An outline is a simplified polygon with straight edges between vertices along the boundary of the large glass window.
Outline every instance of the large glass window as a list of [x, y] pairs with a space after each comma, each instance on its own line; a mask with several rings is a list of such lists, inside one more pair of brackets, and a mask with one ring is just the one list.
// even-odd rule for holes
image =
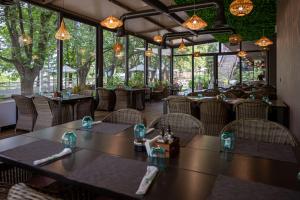
[[144, 85], [144, 54], [145, 50], [144, 45], [144, 40], [133, 36], [129, 36], [129, 50], [128, 54], [129, 68], [129, 80], [128, 85], [131, 87], [143, 87]]
[[203, 54], [204, 53], [218, 53], [219, 51], [219, 43], [217, 42], [213, 42], [215, 43], [211, 43], [196, 45], [194, 46], [194, 50], [195, 52], [199, 52]]
[[171, 54], [171, 49], [162, 49], [162, 81], [166, 83], [167, 84], [171, 83], [170, 82], [170, 70]]
[[[116, 37], [114, 33], [113, 32], [104, 30], [103, 32], [104, 40], [103, 48], [104, 70], [103, 84], [107, 87], [114, 87], [122, 85], [124, 85], [125, 79], [125, 57], [124, 59], [125, 53], [125, 41], [124, 37]], [[122, 47], [120, 52], [118, 52], [114, 51], [114, 47], [117, 43], [121, 45]]]
[[57, 83], [56, 40], [54, 36], [57, 29], [57, 21], [58, 17], [57, 13], [49, 10], [20, 1], [17, 1], [14, 6], [0, 7], [0, 91], [0, 96], [8, 96], [20, 93], [28, 95], [39, 92], [51, 92], [57, 89]]
[[258, 82], [264, 84], [266, 80], [266, 76], [265, 59], [265, 55], [259, 52], [251, 53], [248, 52], [247, 57], [242, 59], [242, 79], [243, 83], [250, 84]]
[[195, 57], [194, 60], [194, 90], [197, 91], [204, 89], [209, 89], [214, 87], [214, 74], [213, 70], [214, 66], [214, 61], [213, 56], [201, 56], [199, 57]]
[[96, 73], [95, 71], [96, 49], [96, 27], [92, 26], [76, 21], [68, 19], [64, 19], [67, 28], [71, 35], [71, 40], [65, 40], [63, 44], [63, 88], [72, 88], [76, 91], [86, 89], [90, 89], [95, 88]]
[[221, 87], [227, 88], [238, 83], [240, 79], [239, 58], [237, 55], [219, 55], [218, 58], [218, 86]]
[[188, 94], [192, 89], [192, 56], [174, 56], [174, 65], [173, 78], [173, 82], [174, 84], [178, 84], [180, 86], [181, 90], [184, 94]]
[[148, 45], [148, 49], [151, 48], [153, 53], [153, 55], [149, 57], [148, 58], [148, 84], [151, 85], [155, 84], [155, 83], [159, 82], [159, 47], [157, 45], [149, 44]]

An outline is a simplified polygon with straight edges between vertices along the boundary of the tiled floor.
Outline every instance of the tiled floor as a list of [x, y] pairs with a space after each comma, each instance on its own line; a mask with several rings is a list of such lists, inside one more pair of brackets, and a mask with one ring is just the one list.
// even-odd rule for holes
[[[152, 121], [161, 115], [162, 115], [163, 111], [163, 104], [160, 100], [159, 102], [156, 102], [146, 103], [146, 107], [144, 111], [142, 111], [146, 120], [147, 125], [149, 125], [151, 122]], [[7, 128], [0, 131], [0, 139], [1, 139], [13, 136], [18, 134], [22, 134], [24, 132], [21, 132], [15, 133], [15, 130], [12, 128]], [[96, 111], [95, 114], [95, 120], [101, 120], [111, 112], [100, 111]]]

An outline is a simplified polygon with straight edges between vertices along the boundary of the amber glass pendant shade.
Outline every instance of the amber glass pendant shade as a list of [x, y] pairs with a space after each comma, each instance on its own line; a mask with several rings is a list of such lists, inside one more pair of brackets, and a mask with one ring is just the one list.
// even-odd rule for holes
[[157, 36], [156, 34], [153, 38], [154, 41], [158, 43], [161, 43], [163, 41], [163, 37], [159, 34]]
[[241, 17], [249, 14], [253, 9], [253, 2], [250, 0], [234, 0], [230, 5], [230, 11], [232, 15]]
[[260, 39], [255, 42], [255, 44], [261, 47], [266, 47], [272, 45], [273, 43], [270, 39], [264, 36], [263, 35]]
[[119, 18], [112, 16], [110, 16], [106, 18], [100, 22], [101, 26], [111, 29], [115, 29], [120, 27], [124, 25], [123, 24], [122, 20], [118, 19]]
[[229, 38], [229, 43], [233, 45], [235, 45], [239, 44], [242, 40], [241, 36], [238, 34], [232, 34], [234, 35], [230, 35]]
[[153, 56], [153, 52], [151, 48], [149, 48], [149, 49], [145, 51], [145, 54], [148, 58], [149, 57]]
[[58, 40], [68, 40], [72, 37], [71, 36], [67, 29], [66, 28], [64, 21], [63, 19], [61, 22], [61, 23], [60, 27], [57, 32], [56, 31], [55, 38]]
[[193, 16], [186, 20], [183, 24], [183, 26], [191, 30], [199, 30], [205, 28], [207, 25], [207, 23], [202, 19], [198, 16], [194, 14]]
[[239, 51], [237, 55], [242, 58], [245, 58], [247, 55], [248, 54], [244, 51]]

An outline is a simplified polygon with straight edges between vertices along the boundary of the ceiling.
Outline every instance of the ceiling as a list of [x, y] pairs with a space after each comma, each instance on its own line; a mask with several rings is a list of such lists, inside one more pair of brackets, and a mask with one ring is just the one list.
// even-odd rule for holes
[[[40, 3], [53, 5], [56, 7], [62, 8], [75, 14], [88, 18], [92, 19], [95, 21], [99, 21], [111, 15], [119, 17], [126, 13], [130, 12], [119, 5], [113, 4], [114, 1], [123, 5], [128, 8], [132, 10], [137, 11], [148, 9], [153, 9], [141, 0], [83, 0], [34, 0]], [[126, 20], [125, 29], [129, 31], [138, 35], [146, 37], [150, 39], [159, 32], [162, 35], [170, 31], [160, 27], [144, 18], [138, 18], [134, 19]], [[176, 32], [188, 31], [184, 27], [180, 26], [172, 20], [166, 15], [158, 15], [149, 17], [154, 21], [160, 23], [165, 27], [171, 29]], [[195, 42], [200, 42], [214, 39], [212, 35], [202, 35], [189, 38], [191, 40], [185, 40], [185, 42], [189, 42], [192, 40]], [[159, 0], [167, 6], [175, 5], [174, 0]], [[184, 12], [175, 13], [185, 20], [189, 16]], [[178, 45], [181, 41], [181, 39], [174, 39], [172, 42], [173, 45]]]

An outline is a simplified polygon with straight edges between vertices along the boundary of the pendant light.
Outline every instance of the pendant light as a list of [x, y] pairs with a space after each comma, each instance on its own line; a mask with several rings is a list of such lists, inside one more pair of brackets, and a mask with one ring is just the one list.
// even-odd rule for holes
[[230, 11], [232, 15], [241, 17], [249, 14], [253, 9], [253, 2], [250, 0], [233, 0], [233, 1], [230, 5]]
[[21, 35], [18, 39], [20, 46], [24, 47], [23, 46], [31, 45], [32, 43], [32, 38], [28, 35], [24, 34], [22, 35]]
[[113, 47], [113, 49], [116, 54], [121, 52], [123, 48], [122, 44], [121, 44], [118, 42], [116, 42]]
[[178, 48], [178, 51], [182, 53], [184, 53], [186, 51], [186, 47], [184, 43], [183, 38], [182, 39], [182, 40]]
[[201, 56], [200, 51], [196, 51], [198, 52], [194, 52], [193, 56], [196, 57], [200, 57]]
[[149, 49], [145, 51], [145, 56], [149, 57], [153, 56], [153, 52], [151, 48], [147, 48]]
[[183, 24], [183, 26], [191, 30], [199, 30], [205, 28], [207, 25], [207, 23], [201, 18], [195, 14], [195, 0], [194, 1], [194, 12], [193, 16], [187, 19]]
[[[163, 38], [158, 29], [157, 33], [158, 34], [154, 36], [153, 39], [155, 42], [160, 43], [163, 41]], [[159, 24], [161, 20], [160, 21], [160, 16], [159, 19]]]
[[238, 34], [233, 34], [229, 36], [229, 42], [231, 45], [235, 45], [239, 44], [242, 40], [241, 36]]
[[240, 51], [239, 51], [237, 55], [242, 58], [245, 58], [247, 56], [247, 52], [246, 52], [242, 50]]
[[[60, 26], [58, 30], [55, 35], [55, 38], [58, 40], [63, 40], [61, 41], [68, 40], [72, 37], [71, 36], [66, 27], [64, 21], [64, 19], [62, 19]], [[63, 9], [64, 7], [64, 0], [63, 2]]]
[[123, 24], [122, 20], [119, 19], [119, 18], [112, 16], [110, 16], [106, 18], [100, 22], [101, 26], [111, 29], [115, 29], [120, 27], [124, 25]]
[[255, 42], [255, 44], [261, 47], [265, 48], [273, 44], [273, 42], [268, 38], [264, 36], [263, 35], [260, 39]]

